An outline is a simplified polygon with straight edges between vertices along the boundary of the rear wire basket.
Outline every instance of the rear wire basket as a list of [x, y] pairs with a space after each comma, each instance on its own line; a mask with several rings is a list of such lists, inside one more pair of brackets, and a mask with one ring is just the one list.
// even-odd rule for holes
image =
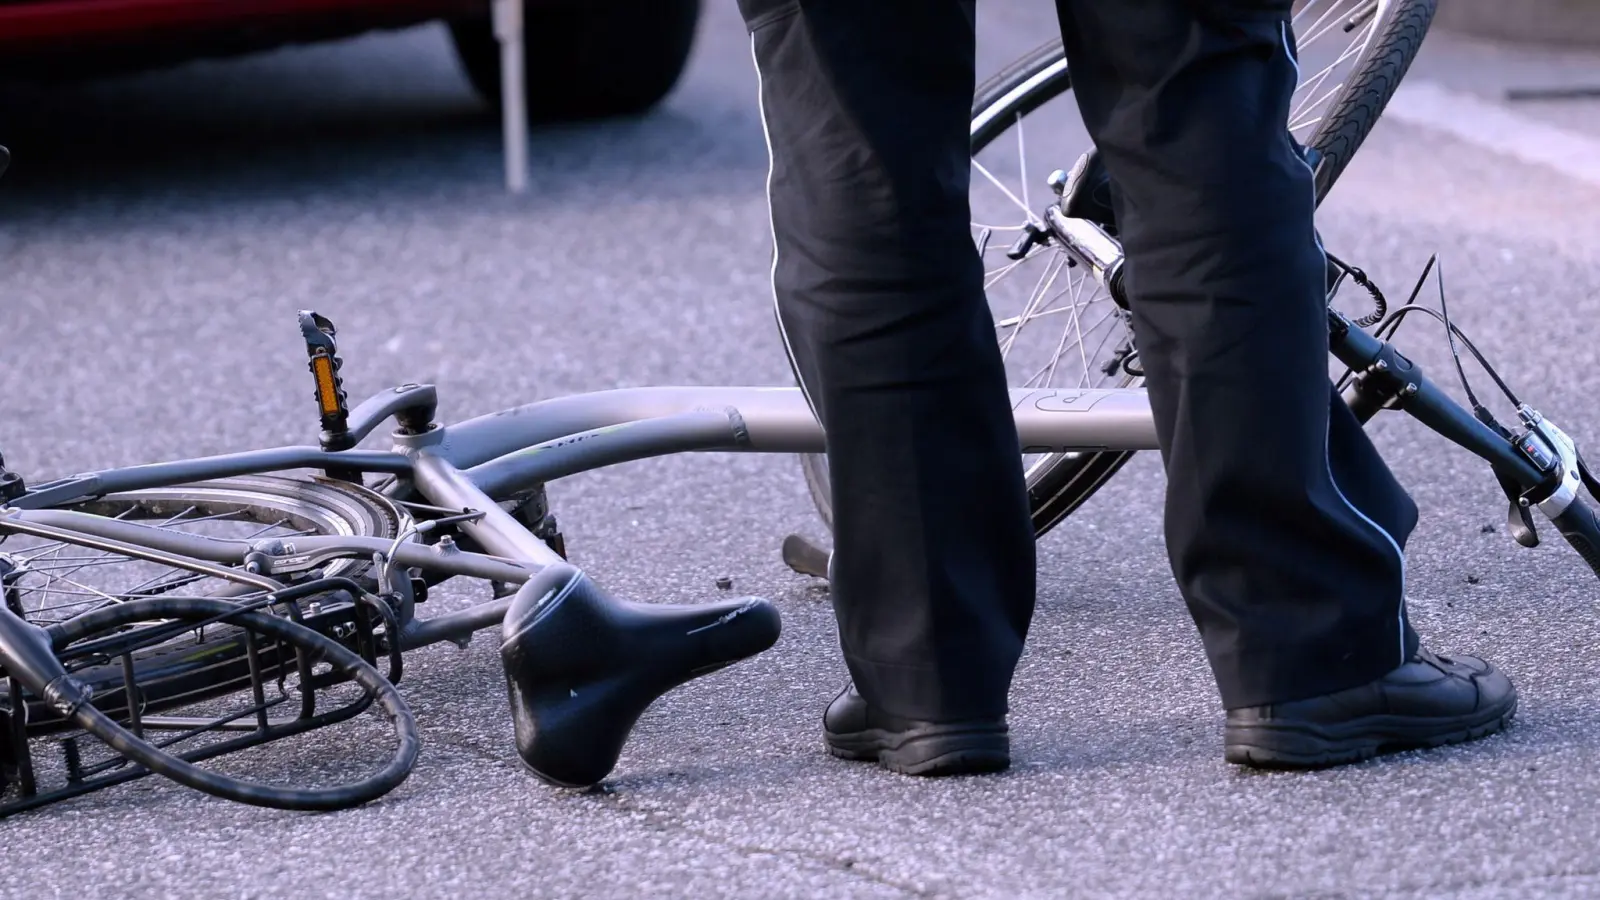
[[[369, 666], [384, 657], [390, 684], [399, 683], [402, 669], [396, 617], [386, 600], [366, 593], [346, 578], [324, 578], [232, 606], [232, 611], [199, 619], [116, 622], [86, 631], [70, 622], [49, 626], [58, 657], [70, 673], [95, 688], [90, 704], [132, 734], [167, 754], [190, 763], [215, 761], [357, 719], [377, 698], [302, 644], [250, 627], [247, 614], [259, 612], [293, 622], [290, 633], [324, 634], [353, 650]], [[148, 776], [154, 773], [71, 720], [0, 667], [0, 818]], [[311, 761], [295, 759], [284, 776], [339, 775], [349, 761], [335, 758], [349, 753], [349, 740], [310, 741]], [[268, 764], [282, 770], [286, 765], [280, 754]], [[301, 601], [315, 595], [309, 617]], [[7, 602], [20, 612], [8, 590]]]

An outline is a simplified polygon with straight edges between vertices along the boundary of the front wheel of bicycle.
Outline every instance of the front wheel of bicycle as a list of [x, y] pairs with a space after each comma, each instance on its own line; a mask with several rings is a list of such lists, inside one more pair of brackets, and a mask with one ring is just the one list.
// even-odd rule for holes
[[[1041, 221], [1044, 207], [1056, 199], [1046, 188], [1048, 172], [1068, 168], [1089, 142], [1074, 104], [1067, 96], [1072, 84], [1060, 40], [1039, 47], [978, 87], [971, 117], [973, 237], [985, 261], [985, 287], [1013, 388], [1087, 388], [1136, 387], [1140, 384], [1128, 315], [1080, 264], [1076, 267], [1057, 244], [1036, 245], [1018, 260], [1006, 256], [1030, 222]], [[1437, 0], [1297, 0], [1292, 17], [1301, 77], [1287, 125], [1295, 139], [1322, 155], [1314, 178], [1320, 204], [1372, 129], [1411, 64], [1432, 21]], [[1035, 533], [1042, 536], [1084, 503], [1133, 456], [1130, 451], [1039, 453], [1023, 458]], [[833, 516], [828, 465], [825, 455], [802, 456], [803, 473], [820, 516], [831, 530]]]

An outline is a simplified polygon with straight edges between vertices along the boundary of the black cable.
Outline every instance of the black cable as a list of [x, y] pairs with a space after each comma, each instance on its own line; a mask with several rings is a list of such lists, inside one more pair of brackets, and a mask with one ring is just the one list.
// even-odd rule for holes
[[[1404, 303], [1392, 313], [1387, 313], [1376, 321], [1372, 336], [1387, 341], [1397, 330], [1406, 310], [1418, 308], [1416, 302], [1435, 263], [1436, 256], [1430, 258], [1413, 289]], [[1347, 368], [1336, 383], [1336, 390], [1343, 391], [1355, 374], [1354, 368]]]
[[1411, 312], [1423, 312], [1446, 324], [1449, 329], [1462, 343], [1479, 364], [1482, 365], [1491, 378], [1511, 402], [1520, 406], [1520, 401], [1503, 380], [1499, 374], [1463, 331], [1448, 321], [1440, 311], [1420, 305], [1412, 305], [1396, 309], [1384, 323], [1388, 325], [1390, 319], [1397, 323], [1400, 318]]
[[[1431, 256], [1413, 289], [1401, 309], [1417, 307], [1417, 300], [1437, 260], [1437, 254]], [[1383, 333], [1381, 323], [1373, 334], [1381, 339], [1386, 339], [1394, 334], [1398, 328], [1400, 316], [1396, 316], [1387, 335]]]
[[[1440, 264], [1436, 278], [1440, 303], [1441, 318], [1446, 327], [1447, 341], [1464, 390], [1476, 416], [1483, 423], [1489, 425], [1497, 425], [1491, 413], [1478, 399], [1472, 389], [1465, 373], [1455, 341], [1455, 329], [1449, 320], [1446, 296], [1443, 283], [1442, 264]], [[1497, 378], [1495, 378], [1514, 406], [1520, 407], [1521, 403], [1509, 389]]]
[[[380, 797], [405, 780], [415, 762], [421, 741], [414, 718], [392, 684], [358, 655], [316, 631], [281, 618], [254, 611], [240, 612], [233, 603], [205, 598], [158, 597], [135, 600], [94, 611], [81, 618], [95, 617], [98, 626], [116, 627], [154, 618], [211, 619], [222, 615], [228, 623], [280, 640], [348, 677], [374, 699], [394, 729], [398, 742], [396, 753], [380, 771], [351, 783], [321, 788], [291, 788], [253, 782], [200, 769], [183, 757], [156, 748], [92, 706], [85, 695], [67, 715], [80, 727], [97, 737], [114, 751], [151, 771], [200, 791], [237, 802], [280, 809], [322, 811], [348, 808]], [[43, 685], [26, 685], [42, 696], [50, 696]]]
[[1330, 253], [1325, 253], [1325, 257], [1340, 271], [1338, 276], [1328, 290], [1329, 303], [1347, 277], [1368, 292], [1375, 304], [1375, 311], [1353, 321], [1357, 327], [1366, 328], [1381, 320], [1387, 311], [1387, 299], [1376, 285], [1364, 271], [1347, 263]]

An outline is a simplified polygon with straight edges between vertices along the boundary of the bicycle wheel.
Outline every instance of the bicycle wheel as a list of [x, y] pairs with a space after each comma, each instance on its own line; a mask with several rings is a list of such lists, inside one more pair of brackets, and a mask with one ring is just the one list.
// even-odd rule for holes
[[[1030, 222], [1040, 222], [1044, 204], [1056, 198], [1039, 196], [1051, 170], [1068, 168], [1078, 152], [1062, 155], [1068, 146], [1090, 147], [1075, 105], [1065, 96], [1072, 86], [1060, 39], [1039, 47], [983, 83], [976, 91], [971, 120], [973, 235], [986, 263], [986, 288], [1012, 387], [1089, 388], [1138, 386], [1128, 316], [1080, 265], [1075, 267], [1056, 244], [1036, 245], [1019, 260], [1005, 255]], [[1299, 0], [1292, 15], [1302, 72], [1288, 126], [1299, 142], [1321, 153], [1315, 181], [1320, 204], [1366, 138], [1416, 55], [1431, 22], [1437, 0]], [[1029, 455], [1024, 459], [1035, 532], [1041, 536], [1080, 506], [1132, 457], [1133, 452], [1073, 452]], [[832, 504], [826, 455], [804, 455], [802, 467], [812, 498], [825, 524], [832, 529]], [[1029, 128], [1035, 157], [1030, 160]]]
[[[192, 484], [117, 493], [67, 506], [62, 509], [219, 539], [250, 541], [311, 535], [340, 535], [393, 538], [401, 525], [402, 512], [378, 493], [348, 482], [255, 474]], [[0, 530], [0, 579], [7, 605], [38, 626], [59, 625], [105, 607], [149, 598], [252, 601], [267, 593], [247, 580], [243, 569], [220, 566], [217, 574], [204, 574], [112, 552]], [[237, 629], [218, 626], [141, 650], [131, 658], [142, 712], [151, 713], [216, 697], [250, 686], [246, 643]], [[371, 585], [366, 560], [338, 559], [294, 576], [291, 585], [334, 576], [363, 585]], [[102, 697], [126, 696], [124, 668], [109, 663], [78, 674]], [[28, 732], [45, 734], [66, 722], [45, 704], [29, 705]], [[310, 624], [331, 631], [354, 617], [331, 612]], [[125, 698], [120, 709], [102, 706], [104, 713], [129, 715]], [[311, 597], [300, 602], [309, 608], [321, 598]], [[340, 600], [342, 610], [355, 601]], [[6, 697], [0, 680], [0, 701]]]

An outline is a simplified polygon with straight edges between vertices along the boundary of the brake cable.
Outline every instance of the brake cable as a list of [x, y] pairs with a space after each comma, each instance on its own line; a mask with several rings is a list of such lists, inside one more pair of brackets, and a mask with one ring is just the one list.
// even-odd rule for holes
[[1328, 289], [1328, 296], [1330, 300], [1336, 293], [1347, 277], [1368, 292], [1374, 302], [1376, 311], [1353, 321], [1357, 327], [1365, 328], [1378, 323], [1383, 319], [1387, 311], [1387, 301], [1381, 291], [1361, 269], [1350, 265], [1332, 254], [1324, 252], [1328, 261], [1339, 269], [1339, 275]]
[[[1411, 297], [1406, 304], [1387, 315], [1374, 332], [1375, 336], [1386, 340], [1396, 332], [1404, 316], [1411, 311], [1421, 311], [1437, 319], [1445, 326], [1449, 348], [1461, 383], [1476, 418], [1484, 424], [1505, 434], [1504, 428], [1475, 394], [1465, 373], [1457, 343], [1457, 339], [1483, 368], [1498, 388], [1513, 406], [1520, 409], [1524, 404], [1485, 356], [1462, 330], [1449, 320], [1447, 297], [1443, 282], [1442, 267], [1436, 254], [1431, 257]], [[1440, 310], [1417, 305], [1415, 301], [1428, 276], [1436, 268]]]

